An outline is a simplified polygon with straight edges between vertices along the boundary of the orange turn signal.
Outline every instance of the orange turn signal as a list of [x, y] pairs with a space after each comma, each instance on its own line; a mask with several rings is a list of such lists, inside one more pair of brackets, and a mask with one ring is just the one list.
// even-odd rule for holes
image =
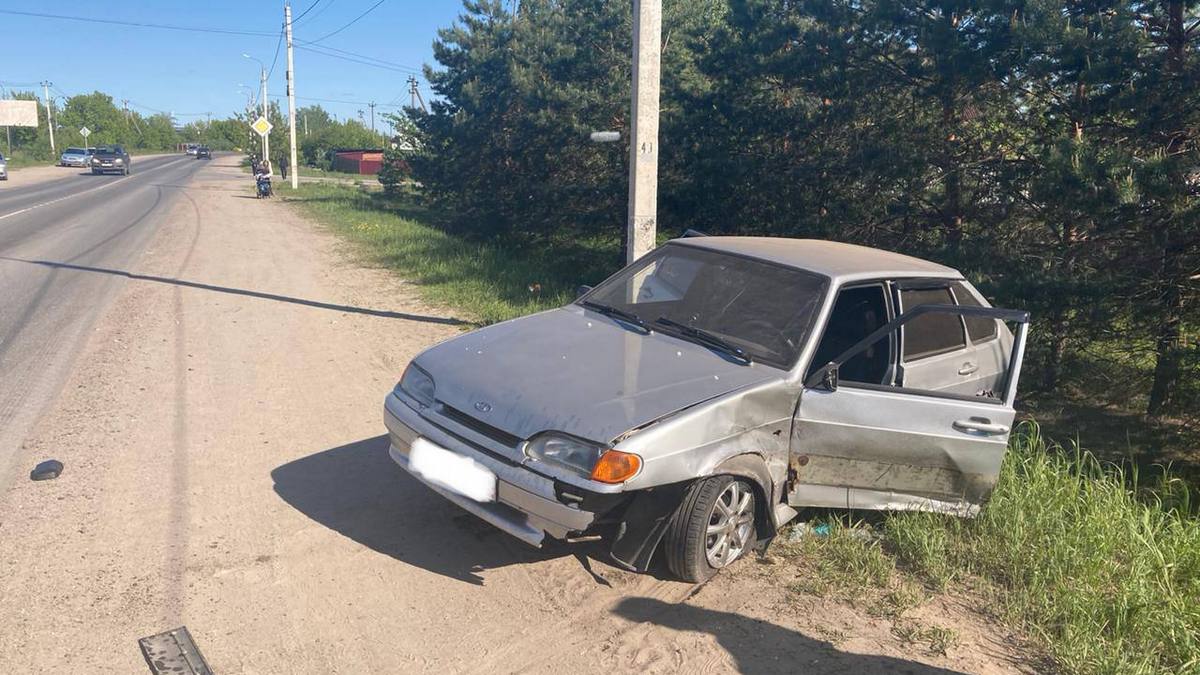
[[641, 469], [642, 459], [637, 455], [610, 449], [602, 454], [592, 470], [591, 478], [597, 481], [611, 484], [624, 482], [635, 475]]

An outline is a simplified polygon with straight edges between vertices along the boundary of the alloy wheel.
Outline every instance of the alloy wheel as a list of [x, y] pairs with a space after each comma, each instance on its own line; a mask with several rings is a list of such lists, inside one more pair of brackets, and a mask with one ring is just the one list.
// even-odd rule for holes
[[723, 568], [740, 557], [747, 546], [751, 544], [749, 540], [754, 529], [754, 498], [753, 491], [739, 480], [733, 480], [718, 497], [710, 514], [706, 531], [705, 550], [708, 563], [714, 568]]

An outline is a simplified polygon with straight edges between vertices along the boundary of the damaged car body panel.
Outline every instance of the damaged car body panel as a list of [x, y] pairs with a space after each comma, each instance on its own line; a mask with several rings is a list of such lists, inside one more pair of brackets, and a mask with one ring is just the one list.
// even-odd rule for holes
[[[1013, 407], [1028, 325], [1028, 313], [982, 307], [946, 304], [918, 306], [876, 329], [823, 366], [812, 369], [798, 407], [794, 424], [793, 483], [787, 500], [794, 505], [896, 510], [929, 510], [973, 516], [996, 484], [1015, 414]], [[939, 355], [917, 351], [915, 360], [906, 360], [914, 351], [903, 344], [904, 327], [932, 317], [963, 329], [962, 344], [948, 344], [945, 353], [952, 357], [950, 375], [929, 388], [916, 388], [905, 380], [905, 365]], [[1000, 343], [1012, 349], [994, 373], [966, 360], [981, 352], [970, 345], [982, 344], [989, 353], [994, 347], [988, 341]], [[961, 379], [964, 387], [984, 387], [971, 395], [953, 392], [944, 382]], [[879, 349], [879, 368], [860, 367], [872, 344]], [[856, 359], [860, 366], [849, 381], [840, 375]], [[1001, 321], [1014, 321], [1018, 326], [1015, 339]], [[985, 339], [971, 341], [971, 327]]]
[[[700, 581], [770, 537], [804, 506], [941, 510], [970, 515], [992, 490], [1006, 446], [1028, 316], [990, 307], [956, 270], [906, 256], [834, 242], [746, 237], [700, 237], [668, 242], [565, 307], [483, 328], [436, 345], [416, 357], [384, 404], [393, 460], [438, 493], [529, 544], [598, 534], [611, 543], [612, 558], [628, 568], [645, 570], [658, 549], [675, 575]], [[1019, 325], [1015, 336], [1005, 322]]]
[[780, 375], [775, 369], [747, 366], [712, 356], [708, 349], [682, 342], [660, 332], [641, 334], [575, 304], [488, 327], [432, 347], [413, 361], [428, 371], [436, 371], [437, 397], [441, 404], [518, 439], [526, 439], [542, 431], [555, 430], [599, 442], [608, 442], [630, 429], [651, 422], [691, 404]]

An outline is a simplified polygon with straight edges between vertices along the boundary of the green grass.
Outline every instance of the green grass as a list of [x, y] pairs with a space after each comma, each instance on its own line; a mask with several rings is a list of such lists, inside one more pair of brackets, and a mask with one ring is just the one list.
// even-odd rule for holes
[[[994, 494], [979, 516], [971, 520], [923, 513], [892, 514], [883, 521], [881, 544], [846, 537], [835, 526], [828, 542], [805, 550], [836, 584], [854, 583], [879, 585], [880, 573], [894, 558], [897, 568], [935, 590], [967, 585], [978, 589], [1000, 618], [1036, 638], [1066, 673], [1200, 673], [1200, 521], [1193, 512], [1189, 489], [1178, 479], [1162, 473], [1148, 486], [1115, 465], [1103, 463], [1085, 451], [1065, 450], [1046, 441], [1035, 424], [1027, 424], [1016, 434]], [[924, 634], [902, 625], [897, 630], [930, 643], [941, 643], [944, 636]]]
[[396, 270], [401, 276], [417, 284], [425, 301], [457, 309], [477, 323], [490, 324], [570, 302], [578, 285], [600, 281], [618, 268], [619, 254], [616, 242], [555, 242], [553, 247], [470, 241], [446, 233], [429, 224], [434, 217], [405, 197], [394, 198], [344, 185], [308, 183], [295, 192], [281, 190], [280, 195], [307, 214], [359, 246], [359, 250], [372, 262]]
[[317, 167], [305, 166], [301, 166], [299, 175], [303, 177], [316, 177], [337, 178], [355, 180], [378, 183], [376, 175], [368, 175], [332, 170], [323, 170]]
[[49, 166], [55, 163], [48, 159], [40, 159], [21, 154], [15, 154], [12, 156], [4, 155], [8, 170], [13, 170], [27, 167], [42, 166]]

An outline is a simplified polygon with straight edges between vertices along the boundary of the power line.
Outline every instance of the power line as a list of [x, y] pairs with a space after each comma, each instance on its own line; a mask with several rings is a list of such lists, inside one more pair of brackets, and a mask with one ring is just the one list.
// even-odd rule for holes
[[412, 66], [388, 61], [374, 57], [342, 49], [326, 46], [328, 45], [314, 45], [314, 43], [301, 40], [293, 40], [297, 46], [306, 46], [316, 53], [320, 53], [335, 58], [339, 58], [334, 54], [324, 52], [330, 52], [371, 62], [373, 62], [367, 65], [376, 65], [385, 66], [400, 70], [406, 70], [416, 74], [423, 74], [422, 69]]
[[[364, 101], [354, 101], [335, 99], [296, 96], [297, 99], [309, 101], [352, 105], [368, 106], [372, 103]], [[388, 104], [381, 104], [375, 103], [375, 107], [385, 107], [398, 108], [403, 106]], [[271, 98], [284, 99], [285, 95], [270, 95]]]
[[298, 15], [293, 19], [293, 27], [306, 15], [324, 0], [315, 0], [310, 6]]
[[346, 24], [339, 28], [317, 39], [312, 41], [312, 43], [320, 42], [339, 33], [353, 25], [382, 4], [386, 0], [379, 0], [377, 2], [361, 14]]
[[412, 74], [422, 72], [415, 69], [401, 66], [396, 66], [365, 59], [341, 55], [324, 51], [319, 47], [313, 47], [304, 45], [296, 44], [295, 48], [329, 57], [395, 72], [399, 72], [407, 74]]
[[252, 36], [274, 36], [274, 33], [220, 28], [187, 26], [125, 21], [43, 13], [9, 10], [0, 10], [0, 14], [15, 15], [40, 18], [126, 26], [133, 27], [194, 32]]
[[284, 28], [281, 27], [272, 63], [267, 76], [268, 80], [272, 76], [278, 59], [284, 33]]
[[337, 0], [330, 0], [325, 4], [307, 20], [310, 21], [317, 19], [321, 15], [334, 4]]

